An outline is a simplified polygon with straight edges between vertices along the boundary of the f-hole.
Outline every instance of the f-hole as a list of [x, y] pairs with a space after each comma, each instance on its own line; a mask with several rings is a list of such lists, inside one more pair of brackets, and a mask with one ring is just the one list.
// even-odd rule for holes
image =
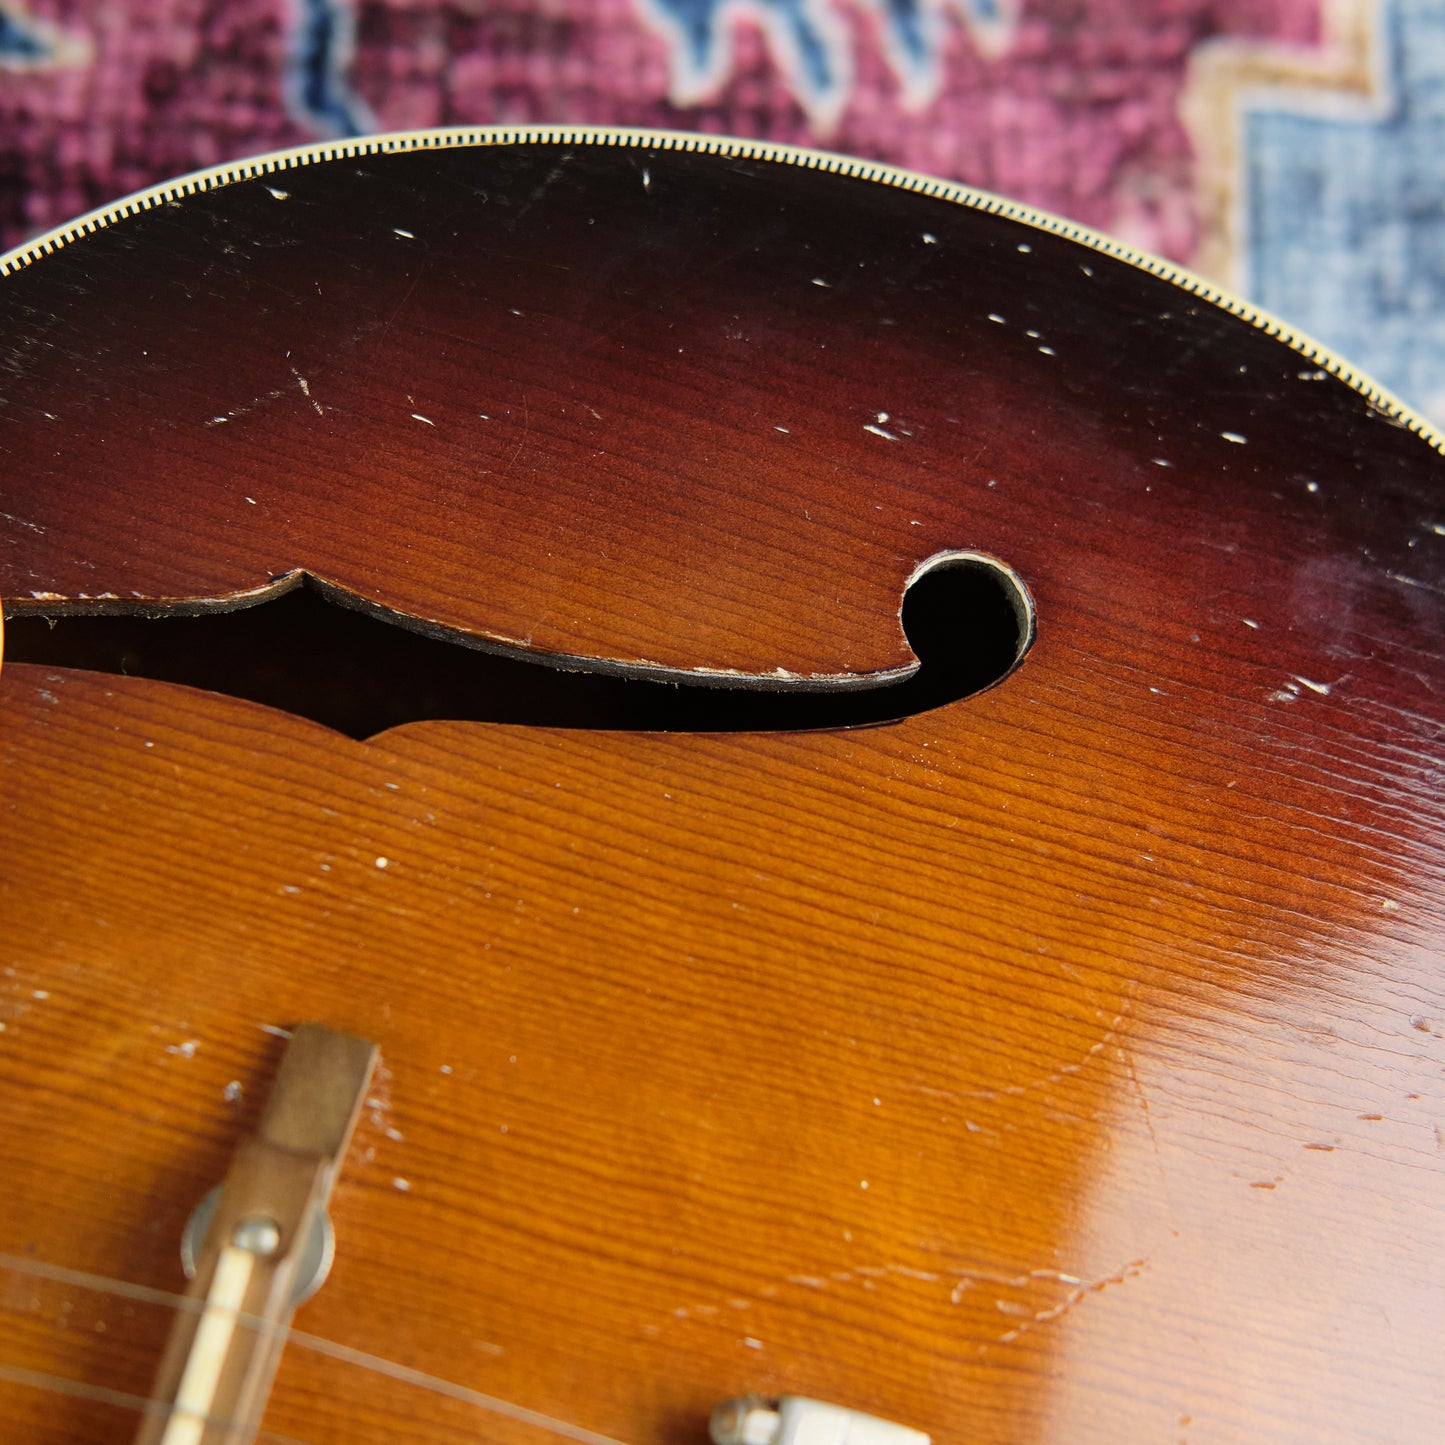
[[859, 689], [808, 692], [787, 684], [747, 690], [679, 679], [560, 669], [523, 654], [483, 651], [447, 637], [427, 635], [333, 602], [316, 586], [302, 585], [256, 606], [196, 615], [18, 615], [6, 621], [6, 660], [156, 679], [252, 700], [363, 739], [393, 727], [425, 720], [465, 720], [569, 728], [688, 732], [775, 731], [853, 727], [890, 722], [964, 699], [998, 683], [1019, 664], [1034, 635], [1031, 602], [1015, 574], [992, 558], [953, 553], [925, 566], [903, 596], [902, 624], [921, 667], [907, 680]]

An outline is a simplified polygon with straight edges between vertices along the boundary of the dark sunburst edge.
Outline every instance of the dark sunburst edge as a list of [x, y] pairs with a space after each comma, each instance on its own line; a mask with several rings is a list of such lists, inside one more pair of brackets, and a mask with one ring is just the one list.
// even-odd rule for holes
[[1328, 347], [1214, 283], [1178, 265], [1078, 223], [981, 190], [879, 162], [775, 142], [661, 130], [583, 126], [537, 125], [463, 127], [395, 132], [305, 145], [210, 167], [143, 190], [104, 206], [0, 255], [0, 278], [15, 274], [59, 250], [139, 213], [228, 185], [323, 162], [426, 150], [484, 148], [523, 144], [588, 145], [687, 152], [772, 162], [865, 180], [958, 204], [1068, 239], [1160, 278], [1252, 325], [1351, 387], [1387, 420], [1413, 433], [1438, 453], [1445, 455], [1445, 433]]

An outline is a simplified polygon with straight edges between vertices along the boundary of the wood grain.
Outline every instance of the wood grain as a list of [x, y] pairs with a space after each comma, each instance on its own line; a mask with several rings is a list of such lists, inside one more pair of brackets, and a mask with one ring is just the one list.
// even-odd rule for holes
[[[7, 352], [1, 560], [6, 610], [220, 599], [300, 567], [415, 619], [602, 665], [795, 674], [834, 685], [909, 666], [895, 617], [906, 578], [940, 550], [982, 550], [1016, 567], [1037, 605], [1038, 640], [1021, 669], [992, 692], [884, 728], [713, 737], [419, 722], [362, 743], [255, 704], [168, 684], [11, 663], [0, 677], [1, 1144], [12, 1182], [0, 1218], [0, 1411], [34, 1441], [125, 1441], [135, 1412], [19, 1384], [16, 1369], [143, 1395], [168, 1324], [166, 1308], [33, 1272], [59, 1268], [179, 1291], [179, 1229], [256, 1117], [289, 1024], [312, 1018], [378, 1041], [383, 1071], [335, 1192], [336, 1272], [296, 1321], [308, 1334], [633, 1445], [700, 1440], [714, 1402], [744, 1392], [809, 1392], [963, 1442], [1433, 1441], [1440, 1420], [1438, 1228], [1442, 1110], [1442, 458], [1280, 341], [1165, 281], [1003, 216], [774, 163], [571, 145], [372, 158], [243, 183], [117, 224], [0, 283]], [[287, 1351], [266, 1428], [305, 1441], [541, 1440], [545, 1431], [301, 1343]]]

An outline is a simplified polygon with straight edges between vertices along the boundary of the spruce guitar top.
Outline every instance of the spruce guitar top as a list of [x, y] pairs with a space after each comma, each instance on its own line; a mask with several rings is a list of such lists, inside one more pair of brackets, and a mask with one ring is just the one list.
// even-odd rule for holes
[[702, 1442], [719, 1401], [788, 1400], [722, 1411], [734, 1438], [802, 1438], [795, 1396], [827, 1402], [867, 1440], [888, 1421], [945, 1445], [1435, 1441], [1444, 1409], [1439, 1221], [1445, 1170], [1445, 467], [1441, 438], [1331, 356], [1193, 279], [1062, 222], [882, 167], [760, 145], [626, 132], [477, 132], [389, 137], [262, 158], [146, 193], [0, 261], [0, 820], [0, 1413], [5, 1438], [45, 1444], [147, 1441]]

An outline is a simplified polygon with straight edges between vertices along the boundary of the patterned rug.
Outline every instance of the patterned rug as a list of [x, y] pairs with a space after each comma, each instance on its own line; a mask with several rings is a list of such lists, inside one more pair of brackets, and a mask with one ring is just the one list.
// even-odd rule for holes
[[654, 126], [765, 137], [877, 158], [979, 186], [1073, 218], [1200, 270], [1333, 347], [1437, 422], [1445, 422], [1445, 0], [104, 0], [0, 0], [0, 246], [9, 246], [133, 189], [222, 160], [344, 133], [483, 123], [550, 122]]

